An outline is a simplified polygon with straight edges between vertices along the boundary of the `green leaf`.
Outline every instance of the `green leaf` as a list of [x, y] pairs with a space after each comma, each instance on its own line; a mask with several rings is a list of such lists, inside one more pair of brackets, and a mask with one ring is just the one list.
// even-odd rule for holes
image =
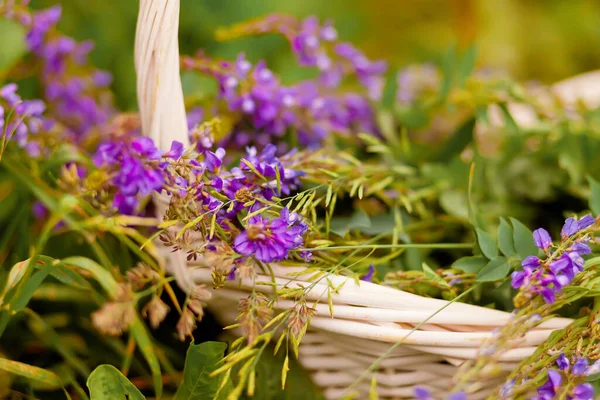
[[464, 257], [457, 260], [452, 264], [452, 268], [462, 269], [464, 272], [469, 273], [475, 274], [479, 272], [488, 262], [487, 258], [480, 256], [470, 256], [468, 257]]
[[0, 358], [0, 369], [16, 375], [20, 376], [29, 380], [37, 381], [54, 388], [61, 388], [63, 385], [59, 377], [53, 372], [27, 364], [2, 358]]
[[423, 263], [422, 266], [424, 272], [426, 276], [435, 282], [443, 286], [449, 287], [449, 284], [442, 278], [430, 267], [425, 263]]
[[500, 256], [489, 261], [487, 265], [477, 274], [476, 279], [479, 282], [483, 282], [496, 281], [505, 278], [508, 274], [510, 270], [510, 265], [507, 258]]
[[137, 315], [130, 327], [130, 331], [132, 336], [147, 362], [150, 368], [153, 380], [156, 397], [160, 398], [162, 394], [162, 378], [160, 364], [153, 345], [145, 325], [144, 324], [138, 315]]
[[513, 231], [512, 227], [504, 218], [500, 218], [500, 223], [498, 229], [498, 245], [500, 250], [506, 257], [510, 257], [516, 254], [516, 251], [514, 245]]
[[524, 258], [530, 255], [535, 255], [538, 253], [538, 249], [534, 244], [532, 232], [523, 224], [514, 218], [510, 218], [510, 221], [513, 227], [514, 233], [513, 232], [514, 245], [516, 252], [520, 258]]
[[[185, 364], [183, 376], [183, 380], [175, 396], [174, 400], [210, 400], [214, 398], [221, 384], [221, 376], [217, 377], [210, 377], [210, 374], [216, 369], [218, 364], [222, 360], [227, 344], [220, 342], [206, 342], [198, 345], [191, 343], [188, 349]], [[220, 397], [227, 395], [232, 390], [233, 386], [229, 381], [219, 394]]]
[[90, 375], [87, 381], [87, 387], [89, 388], [91, 400], [144, 400], [145, 398], [142, 394], [121, 372], [111, 365], [99, 365]]
[[49, 274], [58, 280], [63, 283], [83, 290], [87, 290], [91, 288], [90, 283], [80, 275], [67, 267], [63, 263], [59, 263], [49, 267]]
[[20, 24], [15, 21], [4, 19], [0, 19], [0, 32], [3, 32], [0, 36], [0, 47], [3, 51], [0, 51], [0, 73], [11, 67], [26, 53], [27, 49], [25, 38], [26, 34], [25, 28]]
[[453, 85], [454, 81], [457, 55], [456, 46], [452, 45], [447, 51], [442, 60], [442, 66], [443, 77], [439, 95], [440, 101], [443, 101], [449, 93]]
[[594, 215], [600, 215], [600, 183], [598, 182], [590, 176], [588, 176], [588, 181], [590, 186], [591, 194], [589, 200], [589, 206]]
[[514, 135], [518, 134], [520, 130], [516, 122], [512, 116], [506, 104], [502, 102], [499, 106], [503, 114], [505, 122], [505, 126], [506, 126], [508, 132]]
[[371, 228], [371, 221], [368, 215], [361, 209], [357, 209], [351, 218], [336, 218], [331, 220], [330, 227], [330, 231], [340, 236], [345, 236], [348, 231], [352, 229], [361, 228]]
[[86, 257], [75, 256], [63, 259], [62, 262], [66, 265], [71, 265], [89, 272], [93, 275], [94, 279], [101, 285], [106, 292], [112, 295], [117, 289], [117, 282], [109, 272], [98, 263]]
[[498, 250], [496, 242], [492, 236], [486, 232], [479, 228], [476, 228], [477, 238], [478, 244], [484, 256], [491, 260], [495, 258], [498, 254]]
[[462, 57], [458, 66], [457, 74], [456, 79], [457, 86], [462, 87], [465, 83], [467, 79], [471, 74], [474, 68], [477, 55], [477, 46], [473, 43], [467, 48]]
[[396, 100], [397, 84], [397, 70], [391, 70], [386, 77], [386, 83], [383, 91], [381, 103], [384, 107], [393, 107]]
[[280, 351], [277, 355], [273, 355], [273, 351], [265, 351], [261, 356], [256, 367], [256, 391], [254, 397], [249, 397], [244, 393], [240, 399], [245, 400], [322, 400], [324, 399], [318, 388], [312, 381], [309, 375], [295, 359], [294, 357], [289, 357], [289, 371], [287, 372], [285, 389], [282, 391], [282, 384], [281, 380], [282, 368], [285, 368], [285, 363], [286, 351]]

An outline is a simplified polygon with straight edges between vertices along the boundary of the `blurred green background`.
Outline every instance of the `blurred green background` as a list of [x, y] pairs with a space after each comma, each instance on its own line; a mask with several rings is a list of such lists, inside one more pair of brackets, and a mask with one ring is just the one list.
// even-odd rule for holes
[[[549, 83], [582, 72], [598, 68], [600, 64], [600, 2], [596, 0], [364, 0], [313, 0], [293, 1], [271, 0], [181, 0], [181, 20], [180, 37], [182, 53], [190, 54], [203, 47], [209, 55], [231, 58], [243, 48], [251, 60], [264, 59], [287, 80], [295, 79], [302, 73], [294, 63], [286, 43], [279, 37], [249, 38], [221, 44], [213, 38], [216, 28], [274, 12], [285, 12], [301, 17], [313, 14], [323, 18], [333, 18], [341, 38], [357, 42], [371, 58], [387, 58], [395, 69], [412, 62], [436, 61], [453, 42], [463, 45], [476, 41], [479, 53], [478, 64], [504, 69], [518, 79], [534, 79]], [[120, 106], [128, 110], [135, 107], [135, 82], [133, 68], [133, 42], [138, 0], [32, 0], [32, 7], [44, 7], [61, 3], [65, 12], [59, 28], [78, 39], [92, 39], [98, 44], [92, 58], [97, 65], [113, 72], [115, 79], [113, 86]], [[185, 75], [184, 86], [198, 84]]]

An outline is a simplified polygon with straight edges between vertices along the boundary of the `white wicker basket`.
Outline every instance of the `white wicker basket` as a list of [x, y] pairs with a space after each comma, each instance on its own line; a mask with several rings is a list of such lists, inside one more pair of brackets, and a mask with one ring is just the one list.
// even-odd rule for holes
[[[334, 284], [346, 283], [338, 293], [332, 295], [334, 316], [326, 305], [328, 285], [318, 283], [309, 293], [308, 299], [325, 301], [316, 306], [317, 312], [300, 347], [299, 360], [311, 373], [315, 383], [322, 387], [327, 399], [336, 399], [346, 394], [345, 389], [394, 343], [403, 341], [381, 364], [377, 372], [378, 394], [381, 399], [412, 398], [414, 385], [429, 387], [437, 398], [447, 392], [452, 377], [461, 363], [476, 356], [483, 341], [491, 336], [494, 329], [508, 322], [512, 314], [462, 303], [453, 303], [430, 319], [407, 337], [411, 329], [448, 304], [443, 300], [427, 298], [368, 282], [357, 283], [352, 279], [340, 276], [329, 276]], [[177, 35], [179, 10], [179, 0], [141, 0], [135, 54], [140, 112], [144, 134], [152, 137], [164, 151], [174, 139], [189, 145], [180, 77]], [[542, 324], [514, 344], [514, 348], [502, 355], [502, 368], [508, 372], [532, 352], [553, 330], [563, 328], [571, 322], [567, 319], [556, 318]], [[189, 292], [195, 284], [212, 282], [211, 271], [205, 266], [192, 263], [187, 265], [184, 252], [170, 253], [170, 249], [163, 248], [168, 272], [174, 275], [182, 288]], [[599, 105], [600, 91], [594, 89], [599, 87], [600, 73], [595, 72], [555, 85], [552, 91], [569, 105], [581, 96], [587, 105]], [[238, 280], [215, 292], [209, 305], [224, 325], [232, 324], [235, 318], [238, 300], [248, 295], [252, 281]], [[296, 287], [306, 281], [300, 276], [291, 277], [287, 274], [300, 270], [273, 265], [278, 287]], [[518, 124], [525, 125], [532, 119], [531, 110], [514, 104], [510, 109]], [[474, 399], [484, 398], [501, 378], [496, 381], [481, 382], [468, 397]], [[158, 195], [155, 200], [159, 215], [163, 215], [169, 201], [168, 196]], [[364, 381], [357, 388], [365, 399], [370, 381]], [[284, 309], [291, 307], [292, 301], [278, 301], [277, 308]], [[256, 281], [271, 280], [270, 276], [259, 276]], [[268, 292], [274, 288], [265, 287], [263, 291]]]

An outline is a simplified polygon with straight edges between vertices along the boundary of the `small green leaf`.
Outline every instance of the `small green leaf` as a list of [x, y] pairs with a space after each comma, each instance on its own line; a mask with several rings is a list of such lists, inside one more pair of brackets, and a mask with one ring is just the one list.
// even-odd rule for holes
[[462, 87], [465, 83], [467, 79], [471, 74], [473, 70], [477, 56], [477, 47], [473, 42], [466, 50], [462, 56], [458, 67], [456, 79], [457, 86]]
[[506, 257], [499, 256], [489, 261], [487, 265], [477, 274], [476, 280], [479, 282], [483, 282], [496, 281], [505, 278], [508, 274], [510, 270], [510, 265]]
[[59, 388], [63, 386], [59, 377], [55, 373], [38, 367], [23, 363], [2, 358], [0, 358], [0, 369], [27, 379], [37, 381], [49, 386], [50, 387]]
[[530, 255], [536, 255], [538, 252], [538, 248], [535, 246], [532, 233], [527, 227], [517, 220], [513, 218], [510, 218], [511, 223], [514, 231], [513, 236], [515, 249], [520, 258], [524, 258]]
[[121, 372], [111, 365], [99, 365], [90, 375], [87, 381], [87, 386], [90, 392], [90, 400], [144, 400], [145, 398], [142, 394]]
[[50, 266], [49, 269], [50, 275], [65, 284], [84, 290], [90, 289], [91, 287], [88, 281], [84, 279], [81, 275], [70, 269], [60, 262], [59, 264], [54, 265]]
[[25, 38], [26, 32], [22, 25], [12, 20], [0, 18], [0, 32], [3, 32], [0, 36], [0, 47], [2, 50], [0, 53], [0, 73], [11, 67], [26, 53], [27, 49]]
[[511, 226], [504, 218], [500, 218], [500, 223], [498, 229], [498, 243], [500, 251], [507, 257], [510, 257], [516, 254], [516, 251], [514, 245], [513, 230]]
[[[227, 344], [220, 342], [206, 342], [198, 345], [191, 343], [188, 349], [184, 369], [183, 380], [175, 396], [174, 400], [208, 400], [213, 399], [217, 392], [221, 382], [219, 377], [210, 377], [210, 374], [217, 368], [217, 364], [222, 360]], [[232, 390], [233, 386], [230, 381], [220, 393], [223, 398]]]
[[588, 176], [588, 181], [590, 186], [591, 194], [589, 200], [589, 206], [594, 215], [600, 215], [600, 183], [598, 182], [590, 176]]
[[447, 282], [440, 277], [434, 270], [425, 263], [423, 263], [422, 266], [424, 272], [426, 276], [435, 282], [441, 285], [442, 286], [449, 286]]
[[160, 365], [152, 342], [149, 335], [146, 327], [138, 315], [137, 314], [134, 320], [130, 327], [130, 333], [147, 362], [150, 368], [154, 385], [154, 388], [157, 398], [160, 398], [162, 394], [162, 378]]
[[476, 228], [477, 238], [478, 244], [484, 256], [491, 260], [495, 258], [498, 254], [498, 250], [496, 242], [492, 236], [486, 232], [479, 228]]
[[503, 114], [507, 131], [512, 134], [515, 135], [519, 133], [520, 129], [517, 124], [509, 110], [507, 105], [504, 103], [500, 103], [499, 106]]
[[464, 272], [469, 273], [475, 274], [479, 272], [488, 262], [487, 258], [480, 256], [470, 256], [468, 257], [464, 257], [457, 260], [452, 264], [452, 268], [462, 269]]

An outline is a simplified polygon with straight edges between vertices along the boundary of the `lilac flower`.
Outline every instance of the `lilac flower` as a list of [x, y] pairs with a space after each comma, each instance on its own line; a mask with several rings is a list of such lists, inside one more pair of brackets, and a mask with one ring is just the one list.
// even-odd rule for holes
[[569, 359], [566, 357], [564, 353], [560, 353], [562, 354], [556, 359], [556, 363], [560, 370], [566, 371], [569, 369], [570, 363]]
[[540, 228], [536, 230], [533, 233], [534, 242], [536, 246], [537, 247], [541, 249], [546, 249], [552, 244], [552, 240], [549, 233], [544, 229]]
[[[570, 218], [565, 221], [562, 234], [563, 245], [553, 252], [548, 250], [552, 243], [549, 233], [541, 228], [534, 231], [533, 236], [536, 247], [546, 250], [546, 261], [534, 256], [528, 256], [522, 262], [523, 270], [512, 272], [511, 286], [522, 291], [515, 300], [515, 304], [520, 303], [526, 299], [530, 299], [533, 295], [540, 295], [546, 303], [550, 304], [554, 302], [557, 294], [561, 292], [563, 288], [571, 283], [577, 274], [583, 271], [585, 262], [582, 255], [591, 254], [591, 249], [586, 243], [589, 239], [587, 233], [579, 231], [577, 219]], [[580, 220], [587, 228], [590, 220], [596, 222], [593, 218], [584, 217]], [[565, 240], [568, 246], [564, 246]]]
[[374, 265], [372, 264], [370, 264], [368, 272], [362, 276], [361, 277], [360, 279], [364, 281], [371, 282], [372, 282], [374, 276], [375, 270]]
[[565, 237], [569, 237], [575, 234], [579, 230], [579, 226], [577, 221], [576, 219], [571, 217], [566, 220], [564, 225], [561, 231], [561, 236]]
[[[70, 134], [80, 137], [91, 129], [103, 128], [107, 122], [112, 111], [110, 103], [110, 95], [102, 89], [107, 87], [112, 79], [109, 73], [93, 69], [86, 65], [87, 55], [93, 47], [93, 43], [88, 41], [79, 43], [69, 37], [52, 32], [61, 16], [61, 7], [57, 6], [29, 14], [27, 10], [21, 9], [16, 13], [7, 16], [20, 22], [28, 31], [26, 38], [29, 49], [41, 65], [40, 79], [45, 91], [46, 100], [52, 100], [48, 105], [52, 108], [53, 114], [68, 130]], [[9, 102], [13, 106], [19, 101], [18, 97], [10, 97]]]
[[583, 375], [586, 371], [588, 367], [588, 360], [585, 358], [578, 358], [573, 364], [572, 371], [570, 372], [574, 375]]
[[10, 83], [1, 88], [0, 89], [0, 97], [7, 101], [9, 106], [13, 107], [17, 105], [21, 100], [21, 99], [16, 93], [18, 86], [14, 83]]
[[552, 369], [548, 371], [548, 380], [541, 386], [537, 390], [538, 394], [543, 398], [550, 398], [550, 399], [554, 398], [562, 383], [562, 375], [557, 371]]
[[523, 271], [514, 271], [511, 275], [511, 286], [516, 289], [520, 288], [523, 286], [527, 286], [531, 277], [533, 273], [533, 269], [529, 267], [525, 267]]
[[590, 248], [587, 244], [581, 242], [578, 242], [574, 243], [572, 248], [573, 252], [574, 252], [580, 255], [590, 254], [591, 253], [591, 249]]
[[114, 141], [106, 142], [100, 145], [93, 157], [94, 164], [98, 167], [111, 172], [111, 182], [116, 190], [113, 206], [121, 213], [132, 214], [136, 212], [140, 199], [162, 189], [166, 179], [166, 173], [158, 162], [162, 156], [162, 152], [156, 147], [151, 139], [146, 137], [134, 139], [131, 143], [120, 141]]
[[593, 386], [589, 383], [581, 383], [574, 388], [568, 398], [571, 400], [594, 400], [594, 390]]
[[447, 398], [447, 400], [467, 400], [467, 396], [465, 392], [461, 391], [453, 393], [451, 393]]
[[177, 141], [173, 141], [173, 142], [170, 149], [165, 155], [165, 157], [171, 158], [175, 160], [179, 159], [182, 156], [183, 152], [183, 145], [182, 143]]
[[234, 239], [234, 248], [236, 252], [245, 256], [253, 256], [258, 260], [267, 263], [275, 261], [280, 261], [288, 257], [288, 251], [303, 245], [303, 235], [308, 228], [305, 224], [297, 219], [293, 221], [288, 209], [284, 208], [277, 219], [269, 220], [261, 215], [257, 215], [249, 219], [247, 228]]
[[[329, 133], [347, 136], [359, 132], [377, 133], [374, 112], [368, 100], [380, 97], [386, 63], [371, 61], [359, 50], [348, 43], [336, 43], [336, 32], [328, 21], [321, 26], [316, 18], [310, 17], [300, 22], [289, 16], [276, 15], [247, 24], [242, 29], [250, 33], [280, 32], [289, 40], [300, 64], [304, 66], [316, 67], [320, 74], [317, 79], [305, 81], [292, 86], [284, 86], [262, 60], [253, 66], [241, 53], [233, 63], [223, 62], [216, 64], [202, 55], [197, 58], [183, 58], [183, 68], [195, 69], [215, 77], [219, 85], [219, 98], [225, 102], [227, 109], [239, 117], [230, 136], [218, 145], [225, 147], [229, 145], [243, 146], [254, 144], [263, 147], [289, 132], [297, 134], [300, 144], [307, 147], [317, 147]], [[361, 93], [343, 92], [338, 89], [343, 78], [352, 76], [360, 81], [367, 90], [368, 97]]]
[[415, 399], [418, 400], [434, 400], [429, 389], [422, 387], [418, 387], [418, 386], [414, 388]]
[[586, 376], [589, 376], [594, 375], [600, 373], [600, 360], [596, 360], [592, 365], [588, 367], [585, 373]]
[[515, 385], [516, 381], [515, 379], [509, 379], [501, 388], [500, 393], [502, 398], [508, 398], [510, 397]]
[[595, 219], [591, 214], [587, 214], [578, 220], [578, 230], [582, 230], [587, 228], [595, 223]]

